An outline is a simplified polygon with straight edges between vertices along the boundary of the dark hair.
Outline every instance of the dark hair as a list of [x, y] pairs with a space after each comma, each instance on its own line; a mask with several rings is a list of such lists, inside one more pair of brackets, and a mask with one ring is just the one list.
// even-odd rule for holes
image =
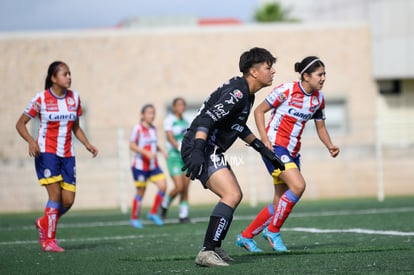
[[49, 66], [46, 79], [45, 80], [45, 89], [49, 89], [52, 85], [53, 87], [52, 79], [51, 81], [52, 76], [55, 76], [59, 70], [59, 67], [62, 65], [68, 66], [63, 62], [61, 61], [56, 61], [52, 63]]
[[177, 97], [175, 98], [174, 98], [172, 102], [172, 106], [175, 106], [176, 105], [178, 101], [182, 100], [184, 103], [185, 104], [186, 104], [185, 99], [182, 97]]
[[141, 111], [141, 115], [142, 113], [143, 115], [148, 108], [152, 108], [155, 109], [153, 104], [146, 104], [142, 107]]
[[324, 63], [317, 57], [315, 56], [309, 56], [305, 58], [300, 62], [296, 62], [294, 66], [294, 70], [300, 74], [302, 79], [303, 79], [303, 74], [306, 73], [310, 75], [320, 67], [325, 67]]
[[273, 65], [276, 61], [276, 59], [267, 49], [255, 47], [245, 52], [240, 56], [239, 65], [240, 72], [242, 72], [244, 76], [245, 75], [249, 72], [249, 70], [253, 65], [262, 63], [266, 62], [269, 65]]

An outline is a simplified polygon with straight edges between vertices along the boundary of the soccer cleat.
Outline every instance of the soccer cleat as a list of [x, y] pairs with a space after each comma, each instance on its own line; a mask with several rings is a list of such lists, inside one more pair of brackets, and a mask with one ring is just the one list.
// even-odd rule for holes
[[222, 259], [224, 261], [228, 263], [232, 261], [234, 261], [234, 259], [229, 256], [221, 247], [215, 247], [215, 251]]
[[281, 252], [288, 252], [288, 250], [286, 246], [284, 244], [281, 238], [281, 236], [279, 232], [270, 232], [267, 227], [263, 230], [263, 231], [262, 235], [265, 240], [268, 240], [274, 251]]
[[229, 266], [229, 264], [222, 259], [216, 252], [211, 250], [205, 251], [201, 250], [198, 254], [195, 260], [195, 262], [197, 265], [209, 267], [216, 266]]
[[156, 214], [154, 214], [148, 213], [147, 216], [147, 218], [155, 223], [156, 225], [161, 226], [164, 224], [161, 218]]
[[130, 222], [130, 224], [132, 227], [140, 229], [144, 227], [143, 226], [141, 222], [137, 219], [131, 219]]
[[187, 217], [183, 218], [179, 218], [179, 223], [188, 224], [192, 223], [190, 219]]
[[46, 252], [64, 252], [64, 249], [58, 246], [55, 241], [54, 239], [50, 240], [46, 240], [44, 245], [43, 247], [43, 251]]
[[162, 220], [165, 220], [167, 214], [168, 208], [161, 207], [161, 214], [160, 215]]
[[244, 248], [250, 252], [262, 252], [264, 251], [257, 247], [256, 242], [251, 238], [246, 238], [241, 236], [243, 235], [239, 234], [238, 233], [236, 240], [236, 245], [240, 247]]
[[46, 239], [46, 230], [41, 226], [40, 221], [41, 218], [38, 218], [35, 223], [37, 229], [39, 233], [39, 242], [42, 247], [44, 246]]

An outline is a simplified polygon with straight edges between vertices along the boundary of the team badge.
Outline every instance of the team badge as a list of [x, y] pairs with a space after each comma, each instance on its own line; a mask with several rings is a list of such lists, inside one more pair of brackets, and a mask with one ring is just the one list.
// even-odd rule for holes
[[286, 163], [290, 161], [290, 160], [289, 156], [285, 155], [282, 155], [281, 158], [280, 158], [283, 163]]
[[283, 102], [287, 100], [287, 98], [285, 94], [283, 93], [282, 93], [278, 95], [277, 99], [279, 102]]
[[67, 97], [66, 101], [69, 106], [71, 106], [75, 105], [75, 102], [73, 98], [71, 97]]
[[239, 90], [237, 89], [233, 91], [233, 95], [237, 98], [239, 99], [243, 98], [243, 93]]
[[40, 103], [36, 101], [33, 105], [33, 110], [37, 112], [40, 112], [41, 108], [41, 104]]
[[45, 169], [44, 172], [44, 176], [45, 178], [49, 178], [51, 175], [51, 171], [49, 169]]

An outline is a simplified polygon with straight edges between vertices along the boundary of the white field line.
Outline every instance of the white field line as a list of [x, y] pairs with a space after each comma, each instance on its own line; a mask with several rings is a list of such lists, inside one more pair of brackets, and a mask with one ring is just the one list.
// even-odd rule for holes
[[[388, 230], [374, 230], [357, 228], [347, 229], [326, 229], [310, 228], [297, 227], [293, 228], [282, 228], [282, 231], [291, 231], [313, 233], [344, 233], [365, 234], [378, 235], [401, 236], [414, 236], [414, 232], [407, 232]], [[304, 217], [327, 216], [365, 215], [368, 214], [396, 213], [409, 212], [414, 212], [414, 207], [405, 207], [403, 208], [375, 209], [367, 210], [343, 211], [330, 211], [310, 213], [292, 213], [291, 217], [301, 218]], [[75, 242], [117, 240], [134, 239], [164, 236], [168, 236], [170, 235], [165, 233], [163, 234], [146, 234], [138, 235], [116, 236], [89, 238], [61, 239], [61, 241]], [[60, 224], [58, 228], [83, 228], [96, 227], [119, 226], [129, 225], [129, 221], [118, 221], [114, 222], [90, 222], [80, 223]], [[14, 241], [0, 242], [0, 245], [33, 244], [38, 243], [37, 239], [32, 241]], [[28, 226], [9, 228], [2, 228], [0, 231], [27, 230], [34, 230], [34, 225], [32, 226]], [[233, 220], [252, 220], [255, 216], [248, 215], [250, 216], [235, 216]], [[192, 218], [192, 223], [203, 222], [207, 222], [209, 218], [207, 217], [200, 217], [198, 218]], [[177, 223], [177, 219], [167, 219], [165, 223]], [[151, 221], [143, 221], [144, 224], [151, 224]]]

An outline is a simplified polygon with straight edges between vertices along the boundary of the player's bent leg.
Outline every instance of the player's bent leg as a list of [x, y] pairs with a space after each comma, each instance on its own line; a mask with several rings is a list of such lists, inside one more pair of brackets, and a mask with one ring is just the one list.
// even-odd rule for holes
[[265, 228], [262, 234], [263, 238], [269, 242], [274, 251], [281, 252], [288, 252], [288, 250], [286, 246], [284, 244], [281, 237], [280, 232], [271, 232], [267, 229], [269, 228]]

